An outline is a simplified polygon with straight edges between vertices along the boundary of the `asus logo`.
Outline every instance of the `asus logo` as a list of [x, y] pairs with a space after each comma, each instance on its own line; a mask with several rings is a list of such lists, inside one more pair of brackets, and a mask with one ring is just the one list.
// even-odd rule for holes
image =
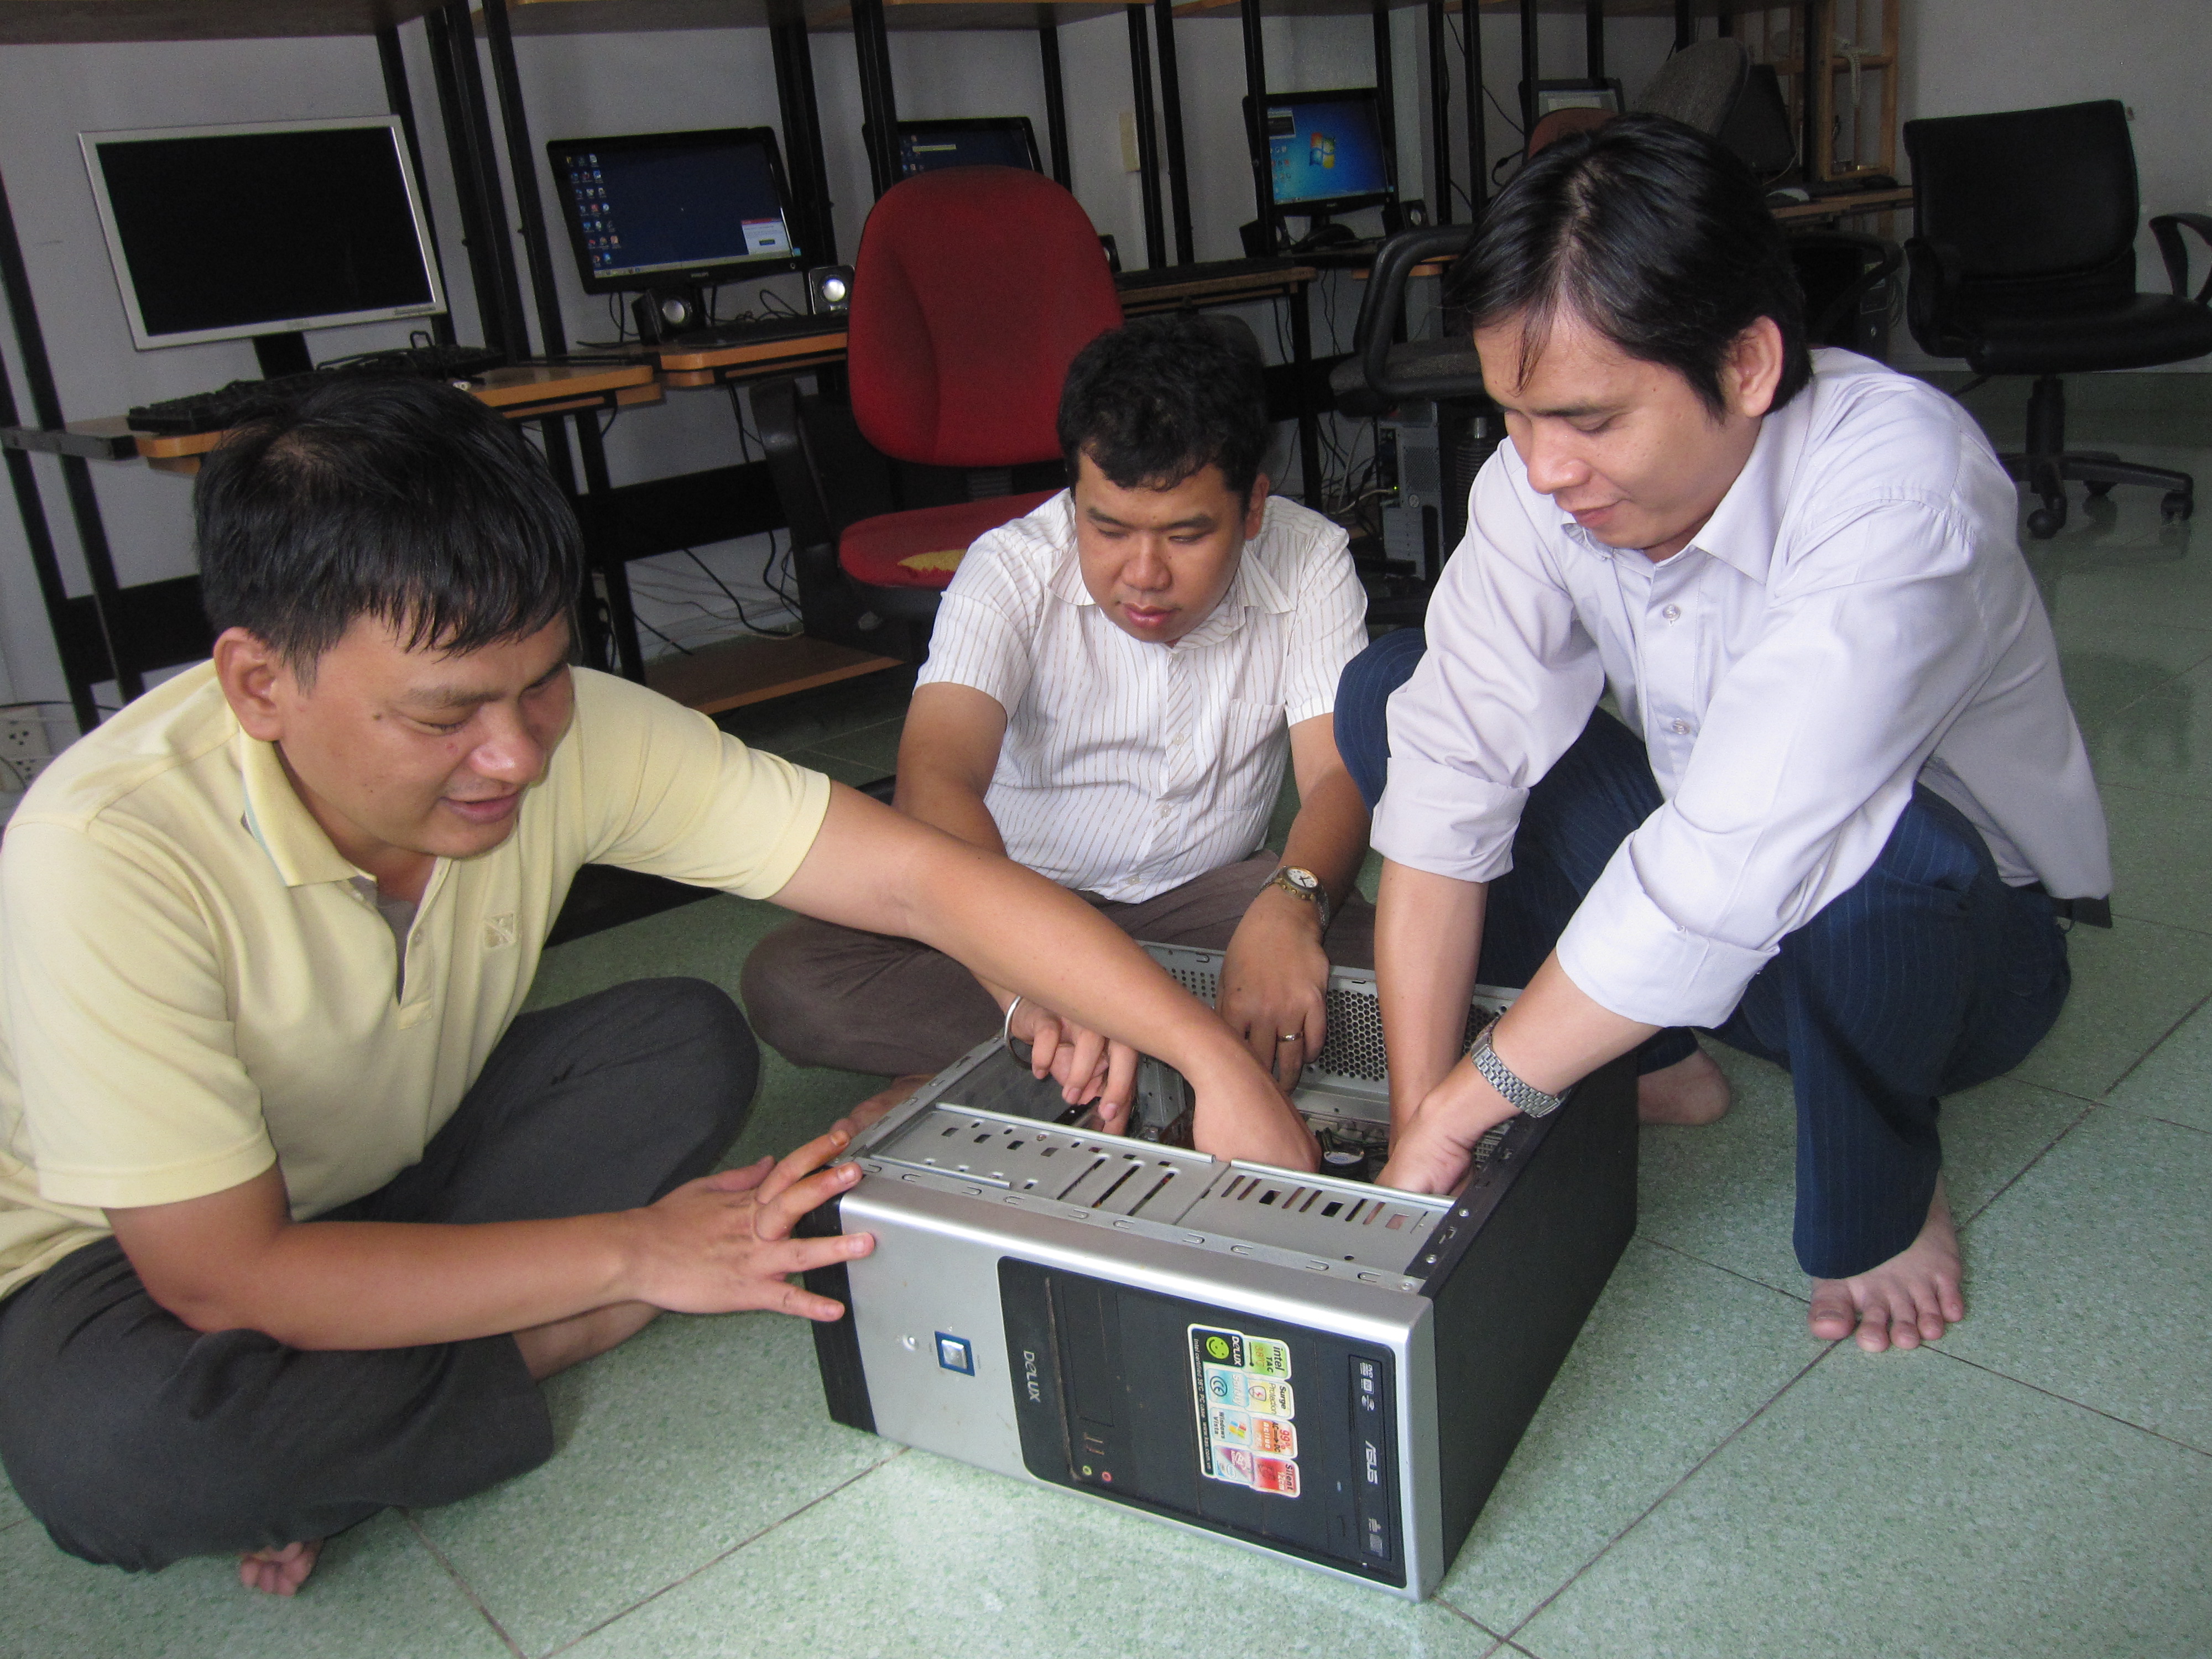
[[1042, 1395], [1037, 1375], [1036, 1357], [1034, 1352], [1024, 1350], [1024, 1355], [1025, 1385], [1029, 1400], [1033, 1403], [1042, 1403]]

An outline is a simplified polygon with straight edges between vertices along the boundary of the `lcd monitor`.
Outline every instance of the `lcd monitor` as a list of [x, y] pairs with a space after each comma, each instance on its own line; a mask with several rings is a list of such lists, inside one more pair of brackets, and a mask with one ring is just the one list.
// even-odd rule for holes
[[991, 165], [1042, 171], [1031, 124], [1026, 116], [902, 121], [897, 125], [902, 178], [947, 167]]
[[1270, 163], [1273, 203], [1278, 210], [1312, 216], [1325, 216], [1394, 201], [1396, 189], [1390, 150], [1382, 132], [1376, 90], [1367, 88], [1273, 95], [1267, 100], [1259, 129]]
[[694, 287], [801, 270], [806, 252], [794, 240], [791, 200], [774, 132], [766, 126], [551, 141], [545, 149], [585, 291], [599, 294]]
[[316, 121], [83, 133], [78, 137], [134, 343], [139, 349], [288, 333], [349, 324], [429, 316], [447, 308], [432, 243], [398, 118], [383, 116]]

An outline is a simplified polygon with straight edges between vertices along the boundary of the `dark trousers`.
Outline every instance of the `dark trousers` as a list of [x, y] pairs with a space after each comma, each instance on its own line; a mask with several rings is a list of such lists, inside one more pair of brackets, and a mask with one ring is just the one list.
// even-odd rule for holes
[[[1980, 835], [1952, 805], [1918, 787], [1874, 866], [1859, 882], [1783, 939], [1778, 954], [1752, 980], [1738, 1007], [1714, 1036], [1790, 1071], [1798, 1114], [1795, 1245], [1800, 1264], [1814, 1277], [1844, 1278], [1875, 1266], [1910, 1245], [1924, 1221], [1941, 1164], [1939, 1097], [1999, 1076], [2021, 1061], [2055, 1021], [2070, 983], [2064, 936], [2042, 889], [2006, 887]], [[1479, 975], [1485, 983], [1525, 987], [1621, 842], [1662, 803], [1644, 748], [1620, 722], [1601, 712], [1528, 796], [1513, 846], [1514, 869], [1489, 886]], [[1385, 703], [1424, 653], [1418, 630], [1387, 635], [1346, 667], [1335, 712], [1339, 750], [1370, 805], [1381, 796], [1389, 757]], [[1638, 1071], [1655, 1070], [1688, 1056], [1694, 1041], [1686, 1030], [1664, 1030], [1638, 1051]]]
[[[513, 1336], [364, 1352], [294, 1350], [252, 1329], [198, 1334], [155, 1303], [112, 1237], [74, 1252], [0, 1305], [0, 1457], [20, 1498], [64, 1550], [93, 1562], [150, 1571], [186, 1556], [245, 1551], [326, 1536], [388, 1507], [447, 1504], [538, 1466], [553, 1449], [548, 1413]], [[419, 1164], [322, 1219], [465, 1224], [555, 1218], [635, 1207], [712, 1169], [745, 1119], [757, 1077], [757, 1051], [741, 1016], [724, 992], [696, 979], [635, 982], [517, 1018]]]

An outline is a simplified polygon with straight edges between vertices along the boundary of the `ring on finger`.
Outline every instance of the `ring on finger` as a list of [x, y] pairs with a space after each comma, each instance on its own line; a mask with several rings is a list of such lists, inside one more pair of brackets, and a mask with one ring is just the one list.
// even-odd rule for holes
[[1302, 1042], [1302, 1033], [1293, 1032], [1281, 1035], [1278, 1040], [1282, 1042]]

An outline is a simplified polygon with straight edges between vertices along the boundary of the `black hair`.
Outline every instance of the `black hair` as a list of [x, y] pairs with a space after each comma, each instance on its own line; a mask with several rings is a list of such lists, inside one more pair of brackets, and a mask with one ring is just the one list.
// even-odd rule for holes
[[1064, 383], [1057, 421], [1058, 437], [1073, 478], [1085, 454], [1120, 488], [1170, 489], [1210, 465], [1218, 466], [1231, 491], [1248, 502], [1271, 441], [1263, 364], [1250, 336], [1194, 313], [1176, 313], [1140, 319], [1096, 337], [1073, 359]]
[[210, 454], [196, 483], [193, 511], [204, 608], [215, 632], [240, 626], [265, 642], [304, 676], [362, 615], [391, 623], [408, 648], [462, 653], [535, 633], [572, 609], [586, 569], [580, 528], [567, 500], [522, 435], [476, 398], [438, 381], [333, 375], [276, 414], [246, 424]]
[[1559, 139], [1540, 150], [1496, 198], [1451, 278], [1477, 329], [1520, 318], [1523, 329], [1522, 375], [1525, 379], [1563, 307], [1632, 356], [1676, 370], [1717, 417], [1725, 411], [1720, 377], [1734, 342], [1760, 317], [1771, 318], [1781, 331], [1784, 362], [1771, 407], [1783, 407], [1811, 378], [1802, 293], [1782, 233], [1748, 167], [1715, 139], [1667, 117], [1638, 113]]

